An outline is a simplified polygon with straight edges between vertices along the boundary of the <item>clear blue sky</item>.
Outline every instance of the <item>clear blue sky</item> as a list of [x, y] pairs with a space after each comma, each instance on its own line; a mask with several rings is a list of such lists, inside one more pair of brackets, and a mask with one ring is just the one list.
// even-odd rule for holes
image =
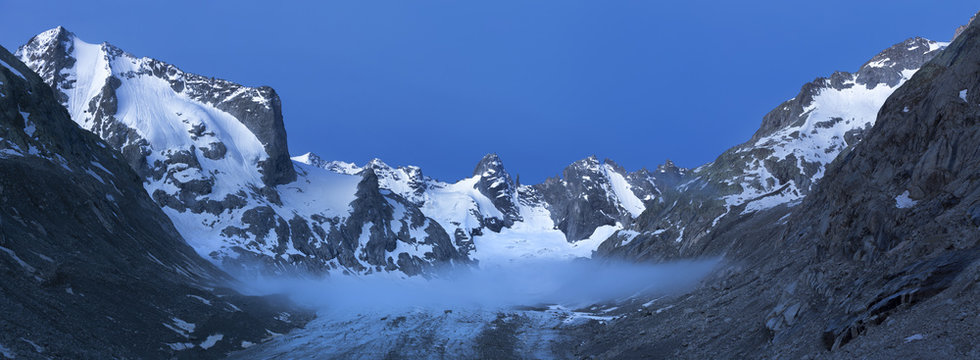
[[511, 172], [520, 174], [526, 184], [554, 175], [571, 162], [592, 154], [613, 159], [630, 170], [658, 165], [668, 158], [688, 168], [711, 161], [728, 147], [747, 140], [769, 110], [796, 94], [803, 83], [839, 70], [853, 71], [880, 50], [914, 35], [945, 41], [980, 8], [975, 1], [720, 1], [679, 1], [666, 4], [656, 1], [435, 1], [431, 0], [276, 2], [158, 1], [0, 1], [0, 44], [11, 50], [39, 32], [61, 24], [88, 42], [108, 41], [129, 52], [173, 63], [185, 70], [251, 85], [271, 85], [282, 97], [290, 150], [295, 156], [311, 150], [326, 158], [362, 163], [376, 156], [393, 165], [419, 164], [426, 174], [446, 181], [467, 177], [484, 153], [498, 152]]

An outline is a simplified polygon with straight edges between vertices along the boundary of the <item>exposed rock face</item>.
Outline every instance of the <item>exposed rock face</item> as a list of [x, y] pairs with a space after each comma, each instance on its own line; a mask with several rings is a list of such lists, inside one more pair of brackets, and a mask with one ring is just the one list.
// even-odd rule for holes
[[338, 243], [340, 252], [337, 256], [341, 265], [359, 272], [368, 271], [391, 271], [399, 269], [408, 275], [415, 275], [427, 273], [440, 265], [451, 266], [455, 264], [464, 265], [469, 263], [469, 259], [455, 248], [446, 231], [435, 221], [424, 216], [416, 206], [399, 195], [379, 187], [379, 178], [373, 169], [369, 168], [362, 172], [363, 180], [358, 184], [357, 197], [351, 204], [353, 211], [343, 226], [337, 231], [332, 231], [328, 238], [331, 243]]
[[749, 141], [726, 151], [714, 161], [685, 173], [676, 186], [664, 187], [663, 202], [654, 205], [633, 223], [633, 227], [610, 238], [598, 251], [602, 254], [635, 258], [660, 258], [699, 253], [718, 229], [739, 221], [751, 213], [779, 206], [794, 206], [813, 190], [816, 183], [823, 178], [827, 164], [859, 142], [874, 124], [878, 110], [892, 92], [911, 77], [920, 66], [940, 52], [946, 44], [919, 38], [911, 38], [882, 51], [854, 73], [836, 72], [828, 78], [819, 78], [805, 85], [797, 96], [783, 103], [764, 117], [760, 128]]
[[231, 282], [231, 278], [200, 257], [185, 243], [167, 217], [141, 187], [141, 180], [106, 142], [76, 126], [46, 83], [10, 53], [0, 48], [0, 237], [0, 314], [0, 342], [5, 357], [30, 358], [217, 358], [242, 347], [243, 342], [258, 343], [269, 336], [268, 331], [282, 333], [303, 324], [311, 317], [279, 300], [243, 296], [222, 287]]
[[[150, 129], [141, 127], [136, 121], [154, 117], [170, 117], [186, 124], [188, 135], [199, 148], [211, 148], [211, 140], [220, 147], [228, 147], [221, 141], [235, 142], [228, 137], [216, 136], [211, 119], [200, 119], [212, 114], [186, 113], [163, 114], [143, 113], [134, 114], [119, 108], [119, 91], [124, 85], [136, 91], [156, 90], [157, 85], [167, 85], [172, 93], [157, 96], [173, 96], [176, 100], [215, 108], [237, 120], [257, 139], [265, 154], [256, 164], [265, 186], [273, 186], [293, 181], [296, 177], [288, 153], [279, 97], [271, 87], [250, 88], [222, 80], [185, 73], [172, 65], [148, 58], [137, 58], [107, 43], [99, 45], [86, 44], [61, 26], [38, 35], [18, 50], [17, 55], [55, 90], [57, 98], [68, 107], [73, 119], [83, 127], [98, 134], [124, 153], [133, 168], [152, 172], [159, 178], [159, 170], [145, 158], [151, 153], [167, 149], [153, 139]], [[183, 107], [190, 111], [201, 110]]]
[[723, 353], [735, 358], [977, 358], [980, 352], [974, 345], [978, 331], [976, 315], [980, 308], [975, 300], [980, 294], [980, 221], [976, 221], [980, 199], [980, 132], [977, 128], [980, 111], [980, 27], [972, 24], [884, 101], [873, 127], [825, 168], [825, 175], [797, 207], [777, 206], [741, 215], [738, 221], [722, 221], [694, 247], [661, 247], [669, 256], [722, 255], [729, 261], [699, 289], [681, 298], [656, 300], [656, 312], [639, 306], [623, 309], [624, 318], [601, 329], [584, 327], [574, 330], [590, 339], [571, 352], [577, 357], [634, 357], [642, 354], [669, 357], [701, 358]]
[[563, 170], [562, 177], [548, 178], [544, 183], [532, 186], [547, 204], [557, 228], [564, 232], [569, 242], [588, 238], [598, 227], [605, 225], [629, 224], [646, 209], [646, 204], [654, 201], [660, 193], [657, 176], [645, 170], [629, 174], [620, 166], [607, 159], [601, 163], [594, 155], [570, 165]]
[[[852, 279], [861, 291], [850, 293], [814, 284], [813, 295], [835, 300], [844, 305], [831, 309], [844, 313], [841, 318], [827, 325], [824, 335], [825, 345], [831, 349], [839, 348], [905, 306], [913, 306], [950, 287], [960, 273], [980, 257], [978, 230], [970, 213], [980, 202], [980, 183], [975, 175], [980, 171], [980, 132], [976, 128], [980, 111], [980, 53], [980, 28], [971, 25], [945, 50], [925, 66], [908, 82], [891, 96], [880, 111], [878, 123], [861, 144], [838, 160], [828, 170], [829, 180], [799, 210], [813, 220], [794, 216], [796, 235], [789, 239], [805, 236], [815, 242], [818, 254], [825, 255], [821, 265], [808, 269], [811, 274], [830, 274]], [[847, 270], [893, 274], [885, 279], [848, 276], [843, 270]], [[826, 266], [843, 262], [843, 269], [833, 269]], [[867, 297], [872, 289], [879, 289], [870, 302]]]
[[503, 164], [496, 154], [487, 154], [478, 164], [473, 173], [473, 177], [480, 177], [475, 187], [479, 192], [491, 200], [492, 204], [503, 214], [504, 219], [487, 218], [485, 226], [498, 233], [502, 227], [511, 227], [515, 221], [522, 221], [517, 202], [517, 189], [508, 172], [504, 169]]
[[[270, 87], [251, 88], [222, 80], [186, 73], [171, 65], [149, 58], [138, 58], [106, 43], [99, 45], [85, 43], [61, 27], [36, 35], [17, 54], [51, 86], [76, 123], [98, 135], [123, 154], [130, 166], [144, 178], [145, 189], [176, 224], [178, 230], [198, 252], [229, 267], [251, 267], [259, 264], [272, 272], [321, 272], [342, 268], [348, 271], [402, 271], [400, 267], [387, 266], [386, 255], [378, 253], [377, 241], [363, 244], [356, 242], [360, 229], [348, 229], [364, 211], [383, 212], [382, 204], [362, 200], [358, 185], [361, 177], [340, 162], [330, 162], [343, 176], [322, 173], [310, 167], [297, 166], [289, 159], [279, 97]], [[417, 275], [419, 269], [430, 269], [435, 265], [418, 263], [456, 259], [460, 265], [467, 263], [466, 252], [470, 245], [441, 249], [448, 234], [433, 227], [431, 240], [426, 233], [394, 236], [398, 229], [387, 229], [385, 250], [398, 252], [388, 255], [412, 267], [404, 272]], [[433, 245], [430, 254], [393, 246], [399, 241]], [[417, 168], [404, 175], [422, 185], [422, 174]], [[314, 157], [305, 160], [322, 167], [329, 163]], [[420, 200], [406, 193], [403, 200], [415, 204]], [[417, 206], [410, 204], [408, 214], [418, 215]], [[376, 172], [381, 173], [387, 166], [379, 162]], [[389, 219], [394, 226], [400, 219]]]

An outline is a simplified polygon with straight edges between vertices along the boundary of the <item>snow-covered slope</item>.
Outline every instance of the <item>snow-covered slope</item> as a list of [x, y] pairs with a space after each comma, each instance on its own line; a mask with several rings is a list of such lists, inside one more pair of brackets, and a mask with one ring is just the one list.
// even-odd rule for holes
[[[545, 184], [529, 186], [517, 184], [506, 170], [501, 159], [495, 154], [489, 154], [479, 161], [473, 176], [449, 184], [424, 176], [418, 167], [408, 166], [394, 168], [377, 159], [361, 167], [348, 163], [324, 160], [315, 154], [308, 153], [292, 158], [296, 161], [340, 174], [358, 174], [368, 169], [377, 174], [381, 188], [389, 190], [418, 206], [422, 213], [438, 222], [452, 236], [457, 248], [471, 250], [470, 256], [484, 264], [496, 264], [529, 259], [589, 257], [602, 240], [644, 211], [646, 203], [657, 200], [659, 179], [651, 172], [644, 170], [628, 173], [610, 161], [600, 164], [594, 156], [572, 164], [565, 172], [567, 180], [556, 178]], [[567, 226], [569, 218], [599, 220]], [[661, 175], [682, 171], [674, 168], [664, 171]], [[598, 204], [602, 201], [603, 206], [590, 206], [582, 204]], [[569, 236], [569, 230], [576, 232]]]
[[225, 288], [232, 278], [196, 254], [180, 237], [169, 219], [144, 191], [142, 181], [106, 142], [76, 126], [49, 86], [4, 48], [0, 47], [0, 236], [0, 339], [0, 358], [35, 359], [180, 358], [214, 359], [241, 348], [244, 342], [258, 342], [268, 337], [269, 331], [282, 333], [305, 324], [310, 315], [277, 299], [246, 297]]
[[679, 184], [669, 189], [663, 197], [664, 202], [653, 206], [630, 230], [618, 233], [602, 246], [601, 253], [628, 256], [655, 256], [643, 249], [662, 248], [664, 243], [673, 243], [682, 250], [694, 246], [716, 227], [759, 211], [779, 206], [793, 206], [809, 193], [823, 176], [826, 166], [861, 140], [865, 132], [873, 126], [879, 110], [886, 99], [924, 64], [942, 50], [948, 44], [915, 37], [894, 45], [875, 56], [854, 73], [836, 72], [828, 78], [819, 78], [805, 85], [797, 96], [781, 104], [764, 117], [761, 127], [749, 141], [726, 151], [713, 162], [687, 172]]
[[377, 189], [367, 177], [347, 171], [329, 172], [316, 167], [295, 164], [288, 156], [279, 98], [270, 87], [251, 88], [227, 81], [186, 73], [174, 66], [152, 59], [133, 56], [107, 43], [97, 45], [84, 42], [61, 26], [35, 36], [16, 54], [50, 85], [75, 122], [112, 144], [143, 179], [146, 190], [172, 220], [185, 239], [201, 254], [229, 266], [247, 266], [257, 262], [279, 270], [325, 271], [337, 269], [353, 273], [399, 271], [414, 275], [437, 263], [468, 264], [467, 253], [456, 248], [440, 228], [414, 210], [396, 211], [403, 203], [412, 208], [413, 199]]

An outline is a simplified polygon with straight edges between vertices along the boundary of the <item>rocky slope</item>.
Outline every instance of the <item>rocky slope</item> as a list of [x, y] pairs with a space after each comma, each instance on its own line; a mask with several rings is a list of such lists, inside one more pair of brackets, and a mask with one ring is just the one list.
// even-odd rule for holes
[[941, 51], [946, 44], [916, 37], [903, 41], [877, 54], [855, 73], [837, 72], [827, 78], [819, 78], [803, 87], [798, 95], [780, 105], [764, 117], [760, 128], [749, 141], [728, 150], [712, 162], [687, 172], [675, 187], [664, 187], [663, 201], [656, 204], [634, 222], [634, 226], [613, 236], [598, 249], [602, 255], [632, 258], [665, 258], [701, 254], [717, 230], [743, 220], [748, 214], [775, 207], [797, 205], [824, 176], [828, 164], [859, 142], [875, 123], [877, 112], [886, 99], [925, 63]]
[[[565, 168], [561, 177], [548, 178], [544, 183], [533, 186], [546, 203], [558, 228], [572, 241], [583, 239], [592, 234], [597, 227], [604, 225], [628, 225], [647, 208], [647, 204], [662, 201], [659, 197], [663, 186], [655, 175], [645, 170], [630, 173], [608, 158], [601, 163], [593, 156], [574, 163]], [[672, 172], [683, 173], [682, 169], [670, 168]], [[669, 166], [661, 168], [665, 174]]]
[[310, 317], [279, 300], [243, 296], [222, 287], [230, 283], [231, 278], [200, 257], [185, 243], [169, 220], [141, 187], [141, 180], [110, 145], [74, 124], [49, 87], [33, 72], [4, 49], [0, 48], [0, 237], [0, 314], [0, 356], [11, 358], [215, 358], [304, 324]]
[[980, 187], [976, 175], [980, 164], [980, 134], [976, 127], [980, 107], [980, 27], [973, 23], [888, 97], [864, 138], [826, 166], [823, 178], [796, 207], [779, 206], [748, 213], [739, 222], [718, 226], [700, 249], [703, 253], [723, 253], [729, 263], [692, 294], [622, 307], [621, 317], [606, 326], [594, 324], [569, 332], [574, 338], [590, 340], [571, 345], [570, 357], [623, 358], [639, 356], [694, 358], [716, 357], [720, 354], [736, 358], [978, 358], [976, 339], [980, 272], [980, 228]]

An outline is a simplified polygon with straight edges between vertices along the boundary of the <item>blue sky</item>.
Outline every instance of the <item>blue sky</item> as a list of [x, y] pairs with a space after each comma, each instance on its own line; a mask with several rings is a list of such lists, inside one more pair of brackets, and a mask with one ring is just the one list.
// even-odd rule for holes
[[282, 98], [290, 149], [295, 156], [311, 150], [326, 158], [362, 163], [376, 156], [393, 165], [419, 165], [427, 175], [446, 181], [467, 177], [484, 153], [498, 152], [510, 171], [529, 184], [559, 173], [568, 163], [592, 154], [615, 160], [629, 170], [656, 166], [668, 158], [688, 168], [712, 161], [722, 151], [749, 138], [769, 110], [796, 94], [802, 84], [837, 70], [853, 71], [882, 49], [915, 35], [945, 41], [980, 8], [974, 1], [943, 1], [940, 7], [926, 1], [689, 1], [666, 4], [653, 1], [320, 1], [316, 2], [116, 1], [0, 1], [0, 44], [11, 50], [43, 30], [62, 24], [88, 42], [108, 41], [129, 52], [173, 63], [185, 70], [250, 85], [272, 85]]

